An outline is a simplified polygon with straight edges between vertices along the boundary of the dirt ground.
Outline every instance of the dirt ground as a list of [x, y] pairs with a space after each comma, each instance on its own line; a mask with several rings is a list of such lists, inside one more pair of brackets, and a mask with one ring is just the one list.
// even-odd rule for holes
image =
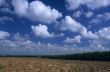
[[70, 60], [62, 60], [50, 59], [34, 58], [22, 58], [10, 57], [6, 57], [2, 58], [1, 56], [0, 61], [0, 72], [110, 72], [110, 62], [106, 62], [92, 61], [86, 61]]

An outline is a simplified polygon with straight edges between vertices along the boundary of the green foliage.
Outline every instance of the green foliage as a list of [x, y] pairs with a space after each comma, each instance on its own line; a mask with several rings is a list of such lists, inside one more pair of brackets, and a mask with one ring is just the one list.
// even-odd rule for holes
[[85, 60], [98, 61], [110, 61], [110, 51], [105, 51], [101, 52], [91, 52], [81, 53], [73, 54], [59, 55], [49, 55], [45, 56], [47, 55], [43, 56], [31, 55], [10, 55], [0, 56], [3, 57], [19, 57], [19, 58], [23, 57], [27, 58], [25, 57], [30, 57], [34, 58], [32, 57], [42, 58], [46, 58], [55, 59], [59, 59], [72, 60]]
[[43, 57], [54, 59], [60, 59], [73, 60], [90, 60], [95, 61], [93, 60], [102, 61], [110, 61], [110, 51], [105, 51], [103, 52], [95, 52], [81, 53], [77, 54], [63, 55], [57, 55], [45, 56]]

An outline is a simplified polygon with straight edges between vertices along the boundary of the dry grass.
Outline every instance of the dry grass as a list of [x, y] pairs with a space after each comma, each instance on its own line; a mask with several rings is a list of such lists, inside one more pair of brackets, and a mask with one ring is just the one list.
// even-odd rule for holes
[[33, 58], [15, 58], [13, 57], [9, 58], [5, 58], [7, 57], [3, 58], [1, 56], [0, 61], [0, 72], [110, 72], [110, 62], [100, 62], [96, 61], [98, 62], [94, 61], [83, 61], [67, 60], [55, 60], [49, 59]]

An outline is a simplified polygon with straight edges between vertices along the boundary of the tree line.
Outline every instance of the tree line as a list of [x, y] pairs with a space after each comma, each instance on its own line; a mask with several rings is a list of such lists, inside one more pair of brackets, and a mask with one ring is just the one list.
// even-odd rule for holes
[[91, 52], [81, 53], [75, 54], [61, 55], [55, 55], [45, 56], [41, 56], [44, 58], [59, 59], [72, 60], [86, 60], [99, 61], [110, 61], [110, 51], [104, 51], [102, 52]]
[[27, 58], [25, 57], [39, 58], [44, 58], [53, 59], [57, 59], [70, 60], [84, 60], [97, 61], [110, 61], [110, 51], [106, 51], [100, 52], [96, 51], [98, 52], [88, 52], [82, 53], [72, 54], [58, 55], [0, 55], [0, 57], [22, 57]]

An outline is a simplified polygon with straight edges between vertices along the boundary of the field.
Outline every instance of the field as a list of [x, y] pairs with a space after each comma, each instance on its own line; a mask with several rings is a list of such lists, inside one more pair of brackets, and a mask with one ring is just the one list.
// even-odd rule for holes
[[110, 72], [110, 62], [106, 62], [94, 61], [82, 61], [78, 60], [80, 61], [76, 60], [62, 60], [54, 59], [38, 58], [33, 58], [29, 57], [31, 58], [25, 57], [26, 58], [21, 57], [17, 58], [19, 57], [0, 57], [0, 72]]

